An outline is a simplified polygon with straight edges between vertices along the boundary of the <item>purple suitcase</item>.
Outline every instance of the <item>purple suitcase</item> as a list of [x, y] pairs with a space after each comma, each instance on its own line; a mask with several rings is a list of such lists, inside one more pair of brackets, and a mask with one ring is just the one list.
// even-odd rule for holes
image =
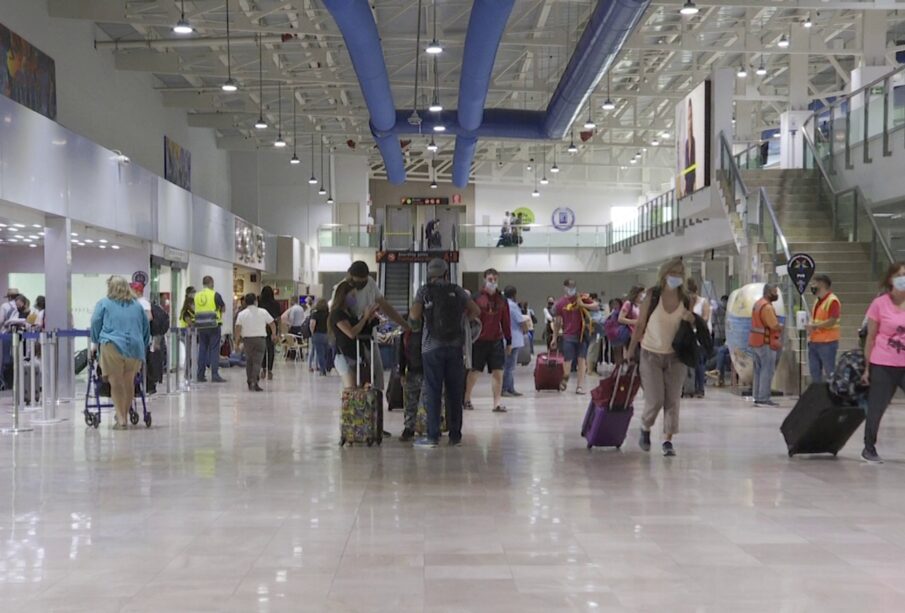
[[605, 447], [615, 447], [619, 449], [624, 443], [633, 414], [633, 410], [611, 411], [606, 408], [597, 406], [591, 401], [585, 416], [582, 428], [582, 436], [586, 439], [588, 450], [594, 446]]

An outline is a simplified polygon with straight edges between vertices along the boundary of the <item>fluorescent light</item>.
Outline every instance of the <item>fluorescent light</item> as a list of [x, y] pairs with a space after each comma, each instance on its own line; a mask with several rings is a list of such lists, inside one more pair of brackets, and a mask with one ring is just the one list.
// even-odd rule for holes
[[615, 109], [615, 103], [608, 97], [603, 103], [601, 108], [606, 111], [610, 111]]
[[680, 9], [680, 14], [688, 16], [695, 15], [699, 13], [699, 9], [692, 0], [687, 0]]
[[783, 34], [777, 44], [779, 48], [787, 48], [790, 46], [790, 42], [788, 38], [785, 34]]
[[102, 244], [107, 244], [108, 242], [108, 240], [106, 239], [99, 239], [99, 241], [98, 242]]
[[221, 85], [221, 89], [223, 92], [232, 93], [236, 92], [238, 90], [238, 86], [235, 80], [230, 77]]
[[111, 246], [111, 249], [115, 250], [119, 250], [120, 248], [120, 246], [115, 244]]
[[261, 115], [255, 123], [254, 126], [257, 129], [262, 130], [267, 128], [268, 126], [267, 122], [264, 119], [262, 115]]
[[26, 224], [18, 223], [14, 223], [13, 226], [17, 228], [25, 228], [26, 226]]
[[176, 23], [172, 29], [173, 33], [180, 35], [187, 35], [193, 33], [194, 29], [189, 22], [183, 15]]
[[33, 240], [29, 238], [23, 238], [22, 241], [26, 243], [33, 243]]
[[32, 227], [38, 229], [42, 228], [41, 224], [32, 224]]
[[29, 238], [35, 240], [37, 240], [41, 238], [37, 235], [31, 234], [33, 235], [29, 235]]
[[95, 241], [93, 239], [87, 238], [85, 240], [84, 238], [84, 243], [91, 244], [93, 244]]
[[433, 39], [428, 45], [425, 49], [425, 52], [432, 55], [436, 55], [443, 52], [443, 48], [436, 39]]
[[436, 124], [438, 125], [434, 125], [433, 130], [435, 132], [445, 132], [446, 130], [446, 126], [442, 124]]
[[294, 153], [291, 159], [290, 160], [290, 164], [295, 165], [297, 165], [301, 163], [300, 159], [298, 158], [297, 154]]

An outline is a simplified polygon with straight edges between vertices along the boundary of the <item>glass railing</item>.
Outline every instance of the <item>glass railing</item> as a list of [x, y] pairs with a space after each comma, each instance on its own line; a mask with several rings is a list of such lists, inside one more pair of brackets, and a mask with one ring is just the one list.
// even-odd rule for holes
[[[844, 163], [845, 169], [853, 169], [857, 163], [867, 164], [873, 162], [867, 142], [875, 138], [882, 138], [882, 156], [892, 155], [892, 147], [905, 147], [905, 64], [853, 92], [838, 98], [831, 104], [816, 112], [807, 119], [803, 127], [804, 133], [810, 137], [811, 154], [821, 161], [829, 175], [835, 174], [837, 165]], [[858, 146], [862, 148], [860, 155], [855, 155], [852, 149]]]
[[318, 227], [318, 244], [320, 248], [370, 248], [377, 249], [379, 245], [380, 228], [376, 225], [360, 225], [326, 224]]
[[607, 246], [607, 253], [611, 254], [635, 245], [667, 236], [673, 234], [677, 229], [686, 227], [692, 223], [679, 218], [679, 202], [675, 197], [675, 192], [671, 190], [640, 206], [635, 217], [630, 220], [618, 223], [612, 223], [608, 225], [611, 239]]
[[604, 248], [608, 245], [607, 225], [577, 225], [565, 230], [560, 230], [551, 225], [529, 224], [508, 228], [505, 233], [500, 225], [461, 224], [457, 226], [456, 237], [458, 248], [502, 248], [539, 249], [584, 247], [589, 248]]
[[[737, 169], [754, 170], [761, 169], [765, 166], [761, 146], [761, 144], [751, 144], [742, 151], [733, 155]], [[725, 164], [721, 167], [725, 168]]]

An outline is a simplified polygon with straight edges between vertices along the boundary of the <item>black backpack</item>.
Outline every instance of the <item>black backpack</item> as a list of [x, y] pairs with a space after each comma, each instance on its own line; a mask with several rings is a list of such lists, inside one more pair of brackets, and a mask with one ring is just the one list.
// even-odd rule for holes
[[158, 304], [152, 304], [151, 311], [150, 332], [152, 336], [163, 336], [168, 333], [170, 326], [169, 314]]
[[428, 313], [426, 320], [430, 336], [434, 339], [443, 342], [453, 342], [463, 337], [462, 322], [462, 305], [457, 292], [458, 286], [451, 284], [432, 284], [428, 286], [427, 296], [430, 301], [423, 306]]

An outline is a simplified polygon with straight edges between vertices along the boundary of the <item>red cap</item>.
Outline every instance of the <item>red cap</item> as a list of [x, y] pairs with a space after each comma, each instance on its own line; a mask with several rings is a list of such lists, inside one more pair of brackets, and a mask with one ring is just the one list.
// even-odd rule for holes
[[140, 294], [143, 294], [144, 289], [144, 285], [140, 283], [136, 282], [132, 282], [134, 283], [130, 283], [130, 287], [135, 291]]

